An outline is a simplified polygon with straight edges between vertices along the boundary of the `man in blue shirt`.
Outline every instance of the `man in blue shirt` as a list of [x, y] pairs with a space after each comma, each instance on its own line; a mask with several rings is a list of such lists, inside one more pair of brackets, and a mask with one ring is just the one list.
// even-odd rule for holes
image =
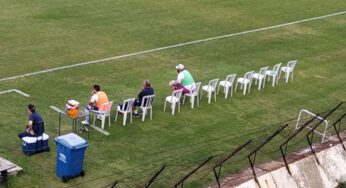
[[33, 104], [29, 104], [28, 107], [28, 121], [26, 127], [26, 131], [23, 132], [18, 134], [18, 136], [21, 140], [24, 137], [35, 137], [42, 136], [42, 135], [44, 131], [44, 123], [42, 117], [37, 113], [34, 105]]
[[153, 95], [154, 93], [154, 89], [152, 88], [149, 80], [144, 80], [143, 82], [142, 89], [138, 95], [138, 97], [139, 98], [135, 99], [134, 104], [133, 115], [135, 116], [139, 116], [138, 111], [136, 107], [137, 106], [141, 106], [142, 101], [143, 97], [150, 95]]

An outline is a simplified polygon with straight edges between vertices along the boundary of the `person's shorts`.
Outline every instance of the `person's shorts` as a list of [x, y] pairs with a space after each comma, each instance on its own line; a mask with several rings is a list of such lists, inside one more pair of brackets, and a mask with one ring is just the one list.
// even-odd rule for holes
[[88, 110], [93, 110], [97, 111], [98, 109], [99, 108], [95, 106], [85, 105], [85, 109]]
[[139, 99], [135, 99], [134, 104], [134, 106], [141, 106], [141, 101]]

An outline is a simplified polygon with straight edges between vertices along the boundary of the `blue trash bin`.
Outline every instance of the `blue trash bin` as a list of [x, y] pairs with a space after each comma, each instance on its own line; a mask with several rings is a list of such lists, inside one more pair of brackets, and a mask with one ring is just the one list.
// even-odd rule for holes
[[70, 178], [78, 176], [84, 176], [83, 165], [84, 157], [86, 149], [88, 145], [86, 141], [84, 139], [73, 133], [68, 133], [70, 134], [63, 135], [56, 138], [57, 150], [56, 174], [60, 178], [65, 182], [67, 182]]

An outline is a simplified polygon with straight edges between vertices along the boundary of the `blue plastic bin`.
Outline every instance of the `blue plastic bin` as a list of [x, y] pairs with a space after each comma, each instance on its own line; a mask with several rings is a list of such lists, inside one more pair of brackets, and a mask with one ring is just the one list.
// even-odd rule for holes
[[86, 141], [84, 139], [73, 133], [68, 133], [70, 134], [63, 135], [56, 138], [55, 140], [57, 144], [57, 153], [56, 172], [57, 176], [61, 178], [64, 182], [67, 182], [70, 178], [78, 176], [84, 176], [84, 172], [82, 168], [83, 166], [84, 157], [86, 149], [88, 145]]

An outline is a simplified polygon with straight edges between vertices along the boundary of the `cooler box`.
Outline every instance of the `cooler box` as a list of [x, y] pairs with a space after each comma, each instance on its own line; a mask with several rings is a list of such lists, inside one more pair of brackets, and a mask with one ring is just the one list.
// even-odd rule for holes
[[23, 137], [22, 140], [22, 149], [24, 153], [24, 154], [29, 155], [45, 151], [49, 151], [48, 140], [49, 142], [49, 137], [47, 134], [43, 133], [43, 135], [38, 137]]
[[82, 176], [84, 176], [84, 171], [82, 170], [85, 152], [88, 145], [86, 141], [84, 139], [73, 133], [68, 133], [70, 134], [63, 135], [56, 138], [57, 150], [57, 161], [56, 172], [57, 176], [61, 178], [65, 182], [69, 179], [73, 177], [81, 175]]

